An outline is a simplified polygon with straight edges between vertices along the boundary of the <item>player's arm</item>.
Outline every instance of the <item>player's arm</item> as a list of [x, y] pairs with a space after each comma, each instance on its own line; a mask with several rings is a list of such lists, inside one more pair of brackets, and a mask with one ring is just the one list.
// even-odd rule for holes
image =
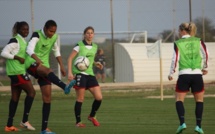
[[79, 51], [79, 46], [78, 46], [74, 47], [74, 48], [68, 58], [68, 62], [67, 60], [68, 64], [68, 80], [70, 81], [74, 79], [74, 77], [72, 73], [72, 70], [73, 60], [78, 53]]
[[208, 51], [206, 46], [204, 42], [202, 40], [200, 41], [201, 43], [201, 51], [203, 62], [202, 74], [205, 75], [208, 73], [208, 69], [207, 71], [208, 65]]
[[33, 58], [36, 62], [38, 64], [42, 64], [42, 62], [37, 56], [34, 52], [34, 50], [38, 41], [39, 41], [39, 34], [36, 32], [35, 31], [32, 35], [32, 36], [29, 42], [26, 50], [27, 54]]
[[99, 62], [95, 62], [94, 60], [94, 66], [95, 66], [100, 69], [103, 69], [103, 65]]
[[19, 45], [17, 40], [15, 39], [17, 38], [13, 38], [11, 39], [10, 39], [9, 43], [4, 47], [1, 53], [1, 56], [7, 59], [13, 59], [17, 60], [22, 64], [24, 64], [25, 60], [25, 59], [20, 57], [16, 55], [18, 53], [19, 49]]
[[58, 41], [56, 41], [52, 49], [54, 53], [55, 58], [56, 56], [56, 60], [57, 60], [60, 67], [61, 73], [63, 76], [66, 76], [66, 72], [63, 64], [62, 59], [60, 52], [59, 46], [57, 42]]
[[175, 43], [174, 44], [174, 50], [171, 63], [170, 70], [168, 77], [168, 78], [170, 81], [173, 80], [173, 75], [175, 72], [175, 71], [179, 57], [178, 49]]

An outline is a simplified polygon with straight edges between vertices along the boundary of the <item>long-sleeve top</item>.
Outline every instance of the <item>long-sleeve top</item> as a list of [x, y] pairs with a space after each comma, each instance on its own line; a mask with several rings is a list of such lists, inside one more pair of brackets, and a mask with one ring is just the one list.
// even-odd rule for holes
[[[34, 50], [38, 41], [39, 41], [39, 36], [37, 32], [34, 32], [28, 44], [26, 52], [27, 52], [27, 54], [31, 56], [33, 53], [34, 55]], [[56, 41], [52, 49], [54, 53], [55, 57], [61, 56], [59, 47], [57, 41]], [[44, 36], [46, 36], [43, 30], [44, 29], [41, 30]]]
[[[174, 42], [174, 49], [171, 65], [170, 69], [169, 76], [172, 76], [175, 72], [175, 70], [177, 66], [177, 64], [180, 59], [180, 54], [176, 44]], [[200, 51], [203, 62], [202, 69], [206, 70], [208, 67], [208, 51], [205, 44], [201, 39], [200, 42]], [[194, 70], [190, 68], [186, 68], [188, 69], [184, 69], [179, 71], [179, 75], [186, 74], [202, 74], [202, 73], [201, 69], [194, 69]], [[189, 35], [186, 35], [182, 36], [182, 38], [188, 38], [191, 36]]]
[[[15, 39], [17, 38], [12, 38], [8, 43], [3, 49], [1, 53], [1, 56], [8, 59], [14, 59], [14, 56], [19, 52], [20, 46], [17, 40]], [[22, 38], [23, 42], [26, 42], [24, 38], [22, 36], [18, 34], [17, 36], [20, 36]]]

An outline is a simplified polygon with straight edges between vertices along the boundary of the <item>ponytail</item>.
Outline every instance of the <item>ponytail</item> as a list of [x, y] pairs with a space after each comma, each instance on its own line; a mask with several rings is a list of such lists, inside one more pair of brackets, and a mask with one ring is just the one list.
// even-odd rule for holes
[[12, 35], [13, 37], [17, 35], [18, 31], [19, 23], [21, 22], [16, 22], [13, 27], [12, 30]]
[[191, 36], [195, 36], [196, 34], [197, 29], [195, 23], [191, 22], [189, 23], [182, 23], [179, 27], [179, 28], [181, 31], [184, 30]]
[[22, 22], [16, 22], [13, 27], [12, 30], [12, 35], [13, 37], [17, 35], [19, 32], [20, 34], [20, 29], [25, 25], [29, 26], [28, 25], [28, 23], [24, 21], [20, 21]]

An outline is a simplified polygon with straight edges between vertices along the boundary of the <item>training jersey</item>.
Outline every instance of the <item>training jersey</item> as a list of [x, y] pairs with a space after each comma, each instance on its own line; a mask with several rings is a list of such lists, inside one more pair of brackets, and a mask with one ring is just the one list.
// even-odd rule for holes
[[6, 58], [7, 58], [6, 63], [6, 71], [7, 75], [12, 75], [25, 74], [26, 72], [25, 64], [21, 64], [18, 60], [14, 59], [14, 57], [15, 55], [24, 59], [26, 58], [26, 51], [27, 43], [23, 37], [19, 34], [13, 37], [15, 38], [11, 38], [9, 42], [3, 49], [1, 55]]
[[33, 63], [36, 61], [31, 57], [29, 57], [33, 54], [35, 54], [43, 63], [43, 65], [49, 68], [50, 68], [49, 59], [51, 50], [52, 50], [56, 53], [54, 53], [55, 57], [61, 56], [60, 55], [60, 53], [57, 42], [57, 34], [55, 34], [50, 38], [46, 37], [44, 32], [43, 30], [39, 30], [35, 32], [34, 32], [31, 38], [31, 39], [28, 44], [27, 51], [27, 52], [29, 56], [27, 58], [27, 68]]
[[[93, 43], [90, 45], [89, 45], [85, 42], [87, 41], [80, 41], [74, 49], [74, 50], [78, 51], [78, 53], [74, 59], [73, 60], [72, 70], [73, 74], [77, 74], [80, 73], [88, 75], [90, 75], [94, 76], [93, 67], [95, 55], [97, 51], [97, 44]], [[79, 71], [76, 67], [75, 68], [74, 61], [78, 56], [85, 56], [89, 59], [90, 63], [90, 64], [87, 70], [83, 71]], [[88, 45], [88, 47], [86, 46]]]
[[200, 38], [193, 37], [189, 37], [191, 38], [181, 39], [177, 40], [175, 43], [177, 47], [180, 54], [179, 67], [179, 71], [185, 69], [191, 68], [192, 70], [197, 69], [201, 69], [201, 65], [202, 59], [200, 53]]
[[179, 75], [186, 74], [202, 74], [202, 69], [206, 69], [208, 66], [208, 52], [206, 46], [203, 41], [199, 38], [195, 37], [191, 37], [190, 35], [185, 35], [180, 39], [175, 42], [174, 43], [174, 51], [169, 75], [171, 76], [174, 73], [177, 66], [177, 61], [179, 64]]
[[97, 54], [95, 57], [95, 62], [100, 62], [104, 67], [105, 63], [105, 55], [102, 54], [102, 55]]

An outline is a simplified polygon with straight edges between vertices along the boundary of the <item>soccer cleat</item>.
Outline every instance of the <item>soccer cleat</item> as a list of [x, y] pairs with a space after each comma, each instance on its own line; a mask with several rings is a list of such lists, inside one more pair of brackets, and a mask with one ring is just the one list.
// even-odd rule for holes
[[203, 129], [198, 126], [196, 126], [194, 130], [196, 132], [199, 134], [204, 134], [204, 133]]
[[13, 126], [9, 127], [5, 126], [5, 131], [8, 132], [15, 131], [19, 131], [21, 130]]
[[23, 123], [24, 122], [20, 122], [20, 126], [23, 128], [25, 128], [29, 130], [36, 130], [29, 122], [28, 120], [27, 122]]
[[64, 90], [65, 95], [66, 94], [69, 94], [72, 87], [75, 85], [76, 81], [77, 80], [74, 80], [70, 81], [70, 83], [68, 85], [67, 84]]
[[185, 123], [183, 123], [183, 124], [179, 126], [176, 132], [176, 134], [181, 134], [183, 130], [185, 130], [187, 128]]
[[55, 132], [51, 132], [51, 130], [47, 128], [47, 129], [43, 131], [42, 130], [40, 134], [57, 134]]
[[100, 126], [100, 124], [96, 118], [97, 117], [92, 117], [88, 116], [88, 120], [92, 122], [94, 126]]
[[75, 126], [78, 127], [86, 127], [86, 125], [81, 122], [78, 123], [77, 122]]

